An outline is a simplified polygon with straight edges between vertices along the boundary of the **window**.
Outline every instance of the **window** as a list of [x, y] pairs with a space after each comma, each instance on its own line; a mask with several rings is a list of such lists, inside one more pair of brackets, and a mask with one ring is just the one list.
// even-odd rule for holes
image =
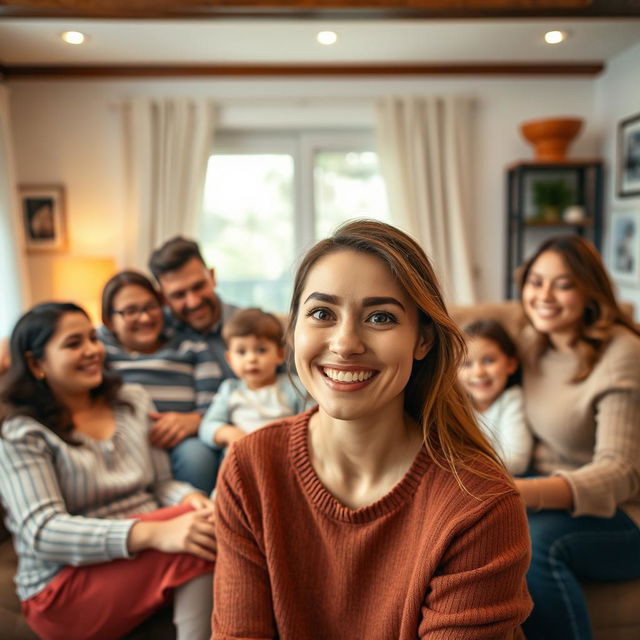
[[340, 133], [335, 135], [302, 133], [262, 134], [220, 134], [216, 141], [216, 151], [209, 157], [199, 239], [206, 261], [215, 268], [218, 290], [224, 300], [242, 306], [258, 306], [270, 311], [283, 312], [288, 309], [293, 278], [298, 259], [316, 240], [326, 236], [343, 221], [353, 218], [364, 217], [390, 221], [385, 191], [371, 137], [363, 134]]

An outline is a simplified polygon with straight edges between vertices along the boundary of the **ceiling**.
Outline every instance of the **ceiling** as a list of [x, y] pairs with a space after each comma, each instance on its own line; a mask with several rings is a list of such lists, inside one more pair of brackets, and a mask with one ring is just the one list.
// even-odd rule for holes
[[[0, 64], [7, 65], [229, 64], [238, 63], [315, 63], [319, 64], [352, 63], [540, 62], [606, 62], [640, 41], [640, 17], [620, 19], [582, 19], [420, 20], [416, 19], [330, 20], [255, 19], [214, 21], [188, 20], [0, 19]], [[86, 44], [79, 46], [66, 45], [59, 37], [62, 32], [70, 29], [80, 30], [88, 36]], [[565, 43], [553, 46], [544, 44], [543, 35], [549, 29], [564, 29], [571, 35]], [[325, 46], [316, 43], [315, 36], [322, 29], [336, 30], [339, 39], [335, 45]]]
[[[226, 67], [226, 73], [255, 73], [298, 72], [303, 66], [306, 73], [343, 68], [348, 73], [368, 67], [368, 72], [407, 73], [421, 65], [422, 72], [452, 72], [487, 65], [480, 73], [495, 72], [501, 64], [506, 74], [529, 65], [531, 74], [557, 69], [562, 73], [597, 73], [608, 61], [640, 41], [640, 0], [433, 0], [178, 0], [0, 0], [0, 76], [12, 77], [59, 73], [115, 74], [136, 68], [139, 75], [156, 71], [198, 73], [208, 65], [210, 74]], [[88, 37], [86, 44], [77, 47], [63, 43], [59, 34], [70, 29], [83, 31]], [[570, 36], [563, 44], [551, 46], [544, 43], [543, 34], [552, 28], [566, 31]], [[321, 30], [333, 30], [339, 35], [336, 45], [320, 46], [314, 37]]]

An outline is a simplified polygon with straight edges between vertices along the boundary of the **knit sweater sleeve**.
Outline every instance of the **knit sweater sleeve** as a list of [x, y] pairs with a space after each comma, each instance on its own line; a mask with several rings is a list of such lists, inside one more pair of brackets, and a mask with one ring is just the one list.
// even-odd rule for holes
[[576, 516], [587, 515], [606, 518], [614, 516], [617, 506], [640, 493], [640, 436], [638, 430], [638, 415], [640, 415], [640, 390], [619, 389], [610, 391], [597, 400], [595, 412], [596, 426], [596, 443], [592, 461], [574, 471], [559, 471], [555, 474], [563, 476], [571, 486], [574, 503], [572, 514]]
[[258, 542], [260, 536], [254, 520], [248, 515], [247, 500], [242, 484], [234, 448], [232, 446], [225, 460], [217, 483], [216, 500], [217, 517], [216, 522], [217, 550], [216, 570], [214, 580], [213, 637], [217, 640], [246, 639], [265, 640], [277, 637], [270, 583], [265, 555]]
[[506, 640], [518, 637], [519, 626], [530, 613], [531, 603], [524, 578], [530, 558], [526, 517], [518, 496], [512, 492], [479, 506], [463, 517], [451, 531], [451, 539], [437, 573], [432, 580], [422, 608], [422, 617], [419, 627], [419, 638], [426, 640]]

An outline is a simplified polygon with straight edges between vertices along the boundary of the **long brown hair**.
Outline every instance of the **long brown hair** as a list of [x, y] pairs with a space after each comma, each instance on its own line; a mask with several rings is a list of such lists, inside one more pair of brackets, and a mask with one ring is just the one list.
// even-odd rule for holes
[[[427, 452], [435, 463], [451, 472], [464, 489], [459, 473], [462, 469], [486, 478], [495, 478], [502, 465], [477, 425], [472, 408], [457, 379], [458, 369], [466, 350], [464, 339], [456, 324], [448, 314], [433, 268], [421, 247], [410, 237], [393, 226], [373, 220], [355, 220], [344, 224], [330, 237], [319, 242], [307, 252], [298, 269], [294, 283], [290, 313], [289, 338], [298, 319], [300, 300], [309, 272], [320, 258], [337, 251], [348, 250], [372, 255], [383, 261], [392, 274], [405, 289], [418, 308], [420, 326], [423, 330], [432, 329], [433, 343], [426, 357], [421, 360], [415, 360], [405, 392], [404, 405], [407, 412], [421, 427]], [[478, 465], [479, 459], [489, 464]]]
[[[532, 267], [537, 260], [543, 253], [551, 251], [560, 256], [573, 278], [576, 288], [585, 297], [586, 303], [573, 346], [578, 358], [578, 368], [571, 382], [580, 382], [588, 377], [607, 343], [611, 340], [613, 327], [617, 325], [625, 327], [639, 336], [640, 331], [629, 316], [622, 310], [616, 300], [612, 284], [600, 255], [594, 246], [582, 237], [575, 235], [564, 235], [552, 237], [543, 242], [522, 267], [518, 275], [518, 282], [522, 301], [522, 292]], [[549, 336], [536, 331], [529, 319], [535, 338], [526, 355], [533, 365], [537, 364], [542, 354], [550, 345]]]

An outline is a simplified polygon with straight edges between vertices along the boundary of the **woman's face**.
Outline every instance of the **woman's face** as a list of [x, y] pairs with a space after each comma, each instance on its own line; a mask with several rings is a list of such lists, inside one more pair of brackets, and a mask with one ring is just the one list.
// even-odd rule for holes
[[61, 398], [86, 394], [101, 384], [103, 376], [104, 347], [97, 337], [95, 330], [86, 316], [79, 312], [69, 312], [60, 317], [57, 328], [45, 346], [43, 358], [30, 363], [31, 372], [38, 378], [45, 379], [54, 396]]
[[539, 256], [531, 267], [523, 287], [522, 300], [525, 312], [534, 327], [540, 332], [548, 335], [552, 342], [558, 346], [565, 344], [575, 336], [584, 313], [586, 302], [585, 296], [577, 288], [575, 279], [560, 254], [554, 251], [546, 251]]
[[125, 350], [146, 353], [154, 352], [159, 346], [159, 338], [164, 326], [164, 322], [161, 305], [153, 294], [142, 286], [131, 284], [122, 287], [113, 298], [112, 305], [112, 330]]
[[335, 419], [351, 421], [388, 415], [395, 419], [402, 417], [405, 388], [410, 376], [414, 359], [423, 359], [431, 346], [419, 329], [417, 308], [405, 290], [391, 274], [384, 263], [373, 255], [347, 250], [342, 250], [327, 255], [317, 261], [310, 270], [299, 301], [298, 315], [294, 331], [295, 362], [298, 373], [305, 387], [318, 403], [322, 411]]

